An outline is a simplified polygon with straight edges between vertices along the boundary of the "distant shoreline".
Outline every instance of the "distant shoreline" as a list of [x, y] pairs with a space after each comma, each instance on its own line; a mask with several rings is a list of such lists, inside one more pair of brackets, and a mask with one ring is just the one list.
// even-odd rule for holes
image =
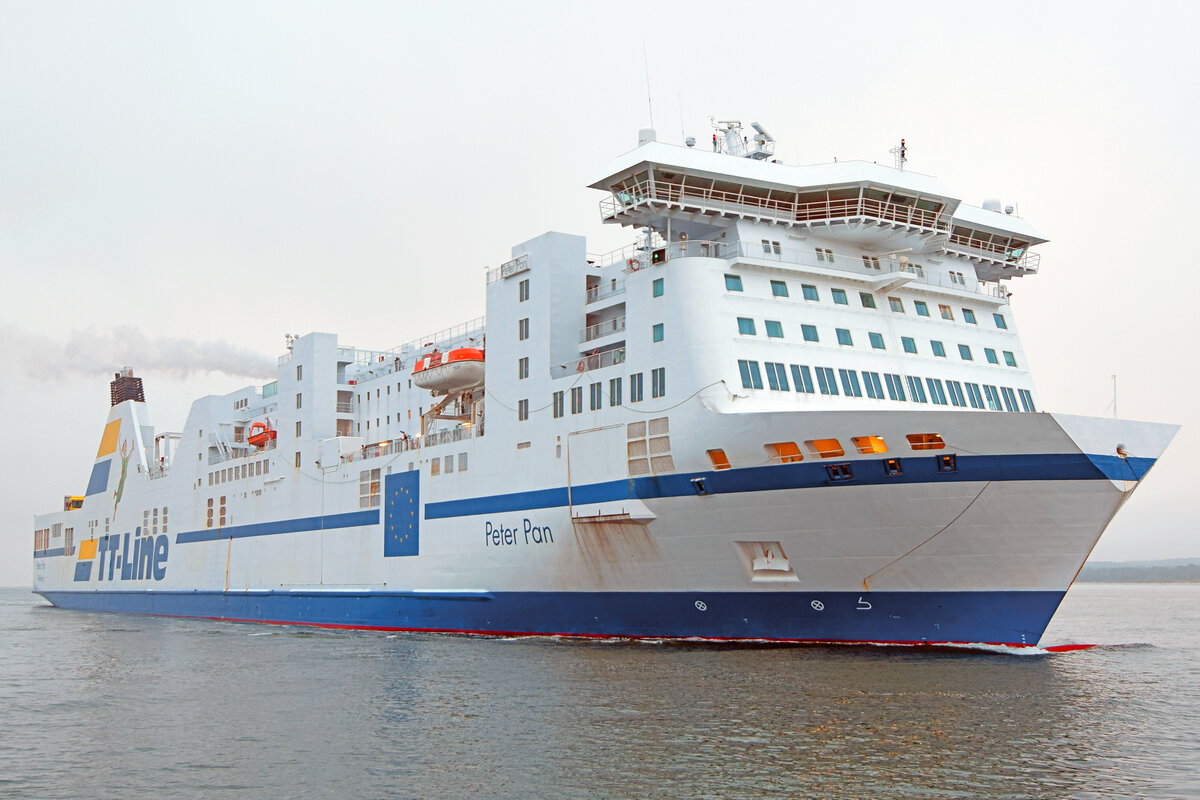
[[1094, 583], [1200, 583], [1200, 560], [1184, 560], [1180, 559], [1161, 562], [1135, 562], [1131, 563], [1111, 562], [1087, 563], [1076, 580], [1079, 582]]

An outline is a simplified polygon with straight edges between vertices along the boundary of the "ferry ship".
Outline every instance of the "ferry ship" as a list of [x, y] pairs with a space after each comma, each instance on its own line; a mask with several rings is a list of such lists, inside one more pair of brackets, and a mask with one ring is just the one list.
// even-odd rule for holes
[[856, 161], [810, 166], [781, 164], [763, 127], [714, 122], [713, 143], [661, 143], [650, 129], [595, 182], [603, 222], [631, 228], [631, 245], [604, 255], [589, 255], [584, 237], [551, 232], [513, 247], [510, 259], [486, 273], [486, 315], [384, 351], [352, 347], [328, 333], [288, 336], [275, 381], [195, 401], [181, 432], [155, 432], [140, 379], [126, 368], [111, 381], [111, 407], [85, 491], [34, 521], [34, 591], [63, 608], [345, 628], [490, 634], [816, 642], [1035, 645], [1103, 530], [1167, 446], [1177, 426], [1043, 411], [1019, 339], [1009, 282], [1039, 273], [1041, 234], [995, 200], [971, 207], [936, 179], [907, 170], [903, 143], [892, 166]]

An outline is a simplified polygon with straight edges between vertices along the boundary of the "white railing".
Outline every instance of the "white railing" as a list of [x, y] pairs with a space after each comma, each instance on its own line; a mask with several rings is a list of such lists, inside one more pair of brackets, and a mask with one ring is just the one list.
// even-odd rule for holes
[[552, 366], [550, 371], [552, 378], [558, 378], [624, 363], [626, 352], [624, 346], [594, 354], [588, 355], [564, 364]]
[[622, 332], [626, 330], [626, 318], [622, 316], [591, 325], [586, 327], [581, 330], [581, 341], [586, 342], [612, 334]]
[[951, 216], [941, 211], [932, 211], [905, 204], [891, 203], [859, 195], [851, 198], [799, 203], [794, 193], [791, 200], [760, 196], [743, 191], [733, 192], [660, 180], [646, 180], [626, 189], [618, 190], [611, 196], [600, 201], [601, 218], [607, 219], [652, 200], [686, 206], [690, 204], [742, 213], [751, 216], [789, 223], [821, 221], [861, 217], [948, 233], [951, 229]]
[[625, 281], [621, 280], [614, 284], [610, 282], [606, 282], [588, 289], [585, 302], [590, 303], [620, 294], [624, 293], [626, 289]]
[[346, 414], [353, 413], [353, 402], [348, 402], [338, 401], [336, 404], [336, 413]]
[[361, 446], [358, 453], [343, 454], [340, 459], [341, 463], [349, 463], [420, 450], [425, 447], [431, 447], [464, 441], [484, 436], [483, 425], [474, 426], [464, 426], [419, 437], [399, 438]]

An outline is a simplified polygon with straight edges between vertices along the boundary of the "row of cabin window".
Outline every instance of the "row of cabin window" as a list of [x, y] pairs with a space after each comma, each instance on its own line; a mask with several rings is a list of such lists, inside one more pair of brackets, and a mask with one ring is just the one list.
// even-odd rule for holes
[[[804, 461], [804, 455], [795, 441], [769, 443], [763, 446], [770, 463], [778, 464]], [[804, 445], [811, 455], [823, 458], [836, 458], [845, 456], [845, 449], [838, 438], [806, 440]], [[884, 437], [876, 435], [850, 437], [857, 454], [869, 455], [887, 453], [889, 449]], [[917, 451], [945, 449], [944, 439], [937, 432], [906, 435], [910, 450]], [[725, 451], [719, 448], [705, 451], [716, 470], [732, 469], [732, 465]]]
[[269, 474], [269, 458], [242, 464], [208, 473], [208, 486], [223, 484], [230, 481]]
[[[451, 454], [440, 458], [435, 457], [430, 460], [430, 475], [435, 476], [441, 474], [452, 474], [455, 470], [455, 455]], [[457, 454], [458, 472], [465, 472], [468, 468], [468, 454], [464, 452]]]
[[[787, 282], [780, 280], [770, 280], [772, 295], [779, 297], [790, 297]], [[727, 291], [743, 292], [741, 276], [726, 274], [724, 278]], [[804, 300], [820, 302], [819, 290], [815, 285], [801, 284], [802, 292]], [[877, 309], [876, 299], [870, 292], [858, 292], [861, 307], [869, 309]], [[844, 289], [834, 288], [829, 290], [834, 304], [848, 305], [848, 295]], [[901, 297], [888, 296], [889, 308], [896, 313], [906, 313], [904, 301]], [[927, 317], [931, 316], [927, 303], [920, 300], [912, 300], [916, 315]], [[954, 310], [950, 305], [938, 304], [939, 316], [949, 321], [955, 321]], [[963, 320], [969, 324], [978, 324], [974, 310], [960, 306]], [[996, 328], [1007, 329], [1006, 317], [999, 313], [992, 313]]]
[[[757, 335], [756, 321], [752, 318], [737, 317], [739, 335]], [[782, 323], [774, 320], [764, 320], [764, 328], [769, 338], [784, 338]], [[819, 334], [815, 325], [801, 324], [802, 340], [812, 342], [819, 342]], [[837, 328], [835, 331], [838, 343], [843, 346], [853, 346], [853, 338], [849, 329]], [[871, 349], [886, 350], [886, 344], [882, 334], [877, 332], [868, 332]], [[905, 353], [914, 354], [919, 353], [914, 337], [901, 337], [902, 347]], [[946, 357], [944, 342], [937, 340], [930, 340], [930, 348], [933, 355], [939, 357]], [[957, 344], [961, 360], [974, 361], [974, 356], [970, 346], [965, 344]], [[999, 365], [999, 358], [994, 348], [984, 348], [985, 358], [989, 364]], [[1002, 351], [1004, 362], [1007, 366], [1017, 367], [1017, 362], [1012, 351]]]
[[[764, 362], [767, 389], [774, 391], [791, 391], [794, 385], [796, 392], [838, 395], [840, 383], [842, 394], [851, 397], [862, 397], [864, 393], [870, 399], [906, 401], [980, 409], [1037, 412], [1031, 392], [1026, 390], [941, 379], [919, 377], [863, 370], [860, 377], [857, 370], [826, 367]], [[743, 389], [764, 389], [764, 384], [759, 362], [754, 360], [738, 360], [738, 366]]]
[[[605, 404], [606, 397], [608, 407], [622, 406], [624, 397], [623, 387], [624, 381], [622, 376], [609, 379], [607, 393], [602, 382], [589, 383], [588, 391], [588, 410], [595, 411], [600, 410]], [[629, 403], [641, 402], [644, 398], [644, 377], [642, 372], [629, 375]], [[665, 366], [650, 371], [651, 381], [651, 398], [659, 398], [665, 396]], [[560, 418], [566, 415], [567, 391], [553, 392], [551, 406], [553, 418]], [[582, 385], [570, 388], [570, 414], [578, 414], [584, 411], [584, 398]], [[529, 417], [528, 400], [520, 400], [518, 404], [518, 421], [526, 421]]]

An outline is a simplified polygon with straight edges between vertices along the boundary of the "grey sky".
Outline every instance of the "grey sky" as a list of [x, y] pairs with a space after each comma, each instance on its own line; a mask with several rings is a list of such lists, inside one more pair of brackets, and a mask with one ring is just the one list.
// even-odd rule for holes
[[[383, 349], [483, 313], [483, 267], [506, 261], [511, 245], [550, 229], [588, 235], [593, 253], [625, 245], [628, 232], [598, 225], [599, 193], [583, 188], [649, 124], [641, 39], [646, 41], [656, 127], [664, 140], [709, 136], [708, 115], [761, 121], [779, 140], [779, 156], [801, 164], [857, 157], [891, 163], [888, 148], [905, 136], [912, 170], [940, 176], [970, 203], [998, 196], [1048, 236], [1040, 275], [1013, 282], [1015, 314], [1043, 405], [1051, 411], [1110, 414], [1111, 374], [1119, 374], [1121, 417], [1185, 424], [1171, 447], [1094, 553], [1107, 560], [1200, 555], [1190, 454], [1199, 447], [1197, 323], [1189, 234], [1198, 217], [1196, 124], [1200, 76], [1192, 35], [1200, 13], [1182, 4], [1101, 5], [864, 3], [847, 10], [824, 3], [437, 3], [0, 3], [0, 359], [0, 411], [9, 428], [0, 480], [0, 585], [29, 583], [32, 514], [54, 508], [86, 483], [107, 410], [108, 367], [127, 358], [143, 378], [158, 430], [180, 429], [191, 399], [251, 382], [192, 370], [221, 357], [274, 359], [287, 332], [331, 331], [350, 344]], [[122, 325], [139, 331], [119, 346]]]

